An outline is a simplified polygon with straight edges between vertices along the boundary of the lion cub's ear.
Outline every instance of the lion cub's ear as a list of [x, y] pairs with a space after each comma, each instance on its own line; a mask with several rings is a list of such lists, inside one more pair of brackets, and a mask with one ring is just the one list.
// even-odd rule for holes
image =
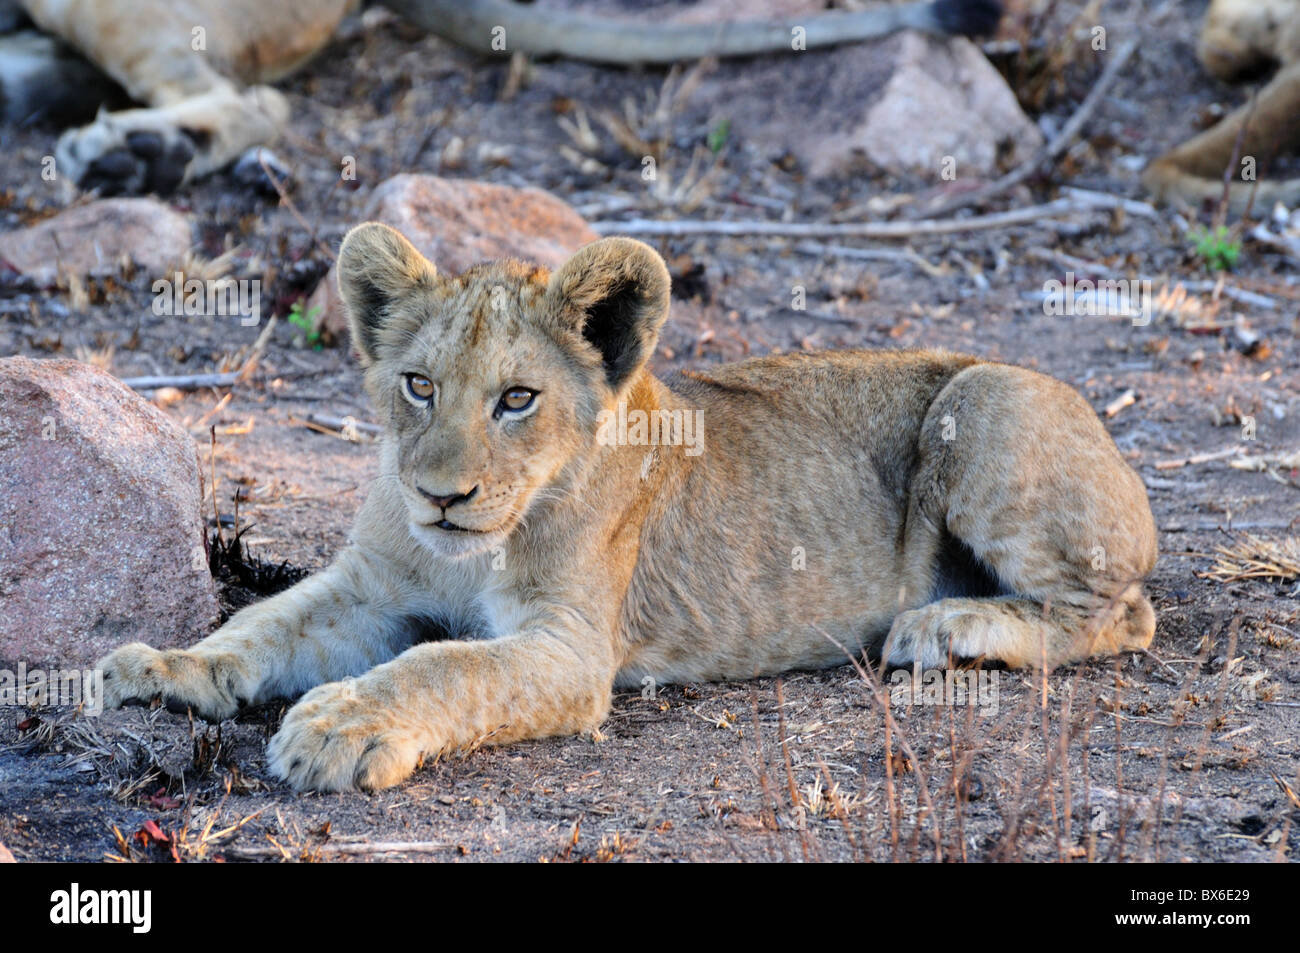
[[618, 392], [651, 356], [660, 330], [668, 315], [671, 280], [662, 258], [649, 246], [628, 238], [604, 238], [582, 248], [551, 275], [546, 295], [558, 320], [568, 329], [578, 331], [600, 354], [610, 388]]
[[354, 344], [367, 365], [375, 359], [381, 328], [394, 319], [391, 306], [414, 290], [431, 288], [437, 279], [435, 267], [397, 230], [378, 222], [368, 222], [355, 227], [347, 233], [340, 248], [337, 265], [339, 290], [347, 308], [349, 325]]

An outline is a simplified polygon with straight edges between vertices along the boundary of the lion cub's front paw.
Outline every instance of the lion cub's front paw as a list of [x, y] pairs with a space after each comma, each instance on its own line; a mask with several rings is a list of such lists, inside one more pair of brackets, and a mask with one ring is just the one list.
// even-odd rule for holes
[[364, 687], [355, 678], [318, 686], [303, 697], [287, 714], [280, 729], [267, 748], [271, 772], [298, 789], [337, 791], [356, 788], [375, 790], [395, 785], [412, 774], [424, 749], [415, 731], [403, 725], [377, 700], [366, 698]]
[[242, 677], [234, 658], [204, 658], [184, 650], [160, 651], [142, 643], [132, 643], [118, 648], [96, 664], [104, 673], [104, 704], [113, 708], [131, 704], [148, 704], [160, 699], [172, 712], [183, 713], [188, 709], [207, 721], [218, 721], [233, 716], [245, 701], [240, 692]]

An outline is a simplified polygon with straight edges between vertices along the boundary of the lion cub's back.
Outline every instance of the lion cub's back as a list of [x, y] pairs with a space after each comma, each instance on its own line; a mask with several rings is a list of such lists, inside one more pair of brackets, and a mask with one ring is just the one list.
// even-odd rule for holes
[[760, 427], [801, 434], [804, 439], [847, 438], [849, 444], [887, 451], [914, 444], [919, 426], [934, 398], [957, 373], [981, 360], [971, 356], [938, 351], [843, 350], [767, 356], [677, 376], [666, 381], [675, 392], [703, 411], [711, 440], [725, 440], [730, 436], [749, 442]]

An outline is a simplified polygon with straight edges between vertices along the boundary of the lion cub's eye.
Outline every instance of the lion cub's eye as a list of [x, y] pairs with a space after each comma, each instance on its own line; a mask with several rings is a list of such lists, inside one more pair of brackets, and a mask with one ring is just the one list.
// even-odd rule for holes
[[428, 403], [434, 396], [436, 392], [436, 385], [426, 377], [416, 374], [406, 374], [405, 379], [405, 385], [408, 397], [414, 402], [418, 404]]
[[498, 413], [503, 411], [520, 412], [529, 408], [534, 402], [537, 392], [527, 388], [517, 387], [509, 389], [502, 394], [498, 404]]

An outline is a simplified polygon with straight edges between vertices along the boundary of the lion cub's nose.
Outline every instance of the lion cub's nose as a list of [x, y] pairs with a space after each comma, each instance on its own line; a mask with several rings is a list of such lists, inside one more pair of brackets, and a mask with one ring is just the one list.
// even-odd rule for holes
[[427, 499], [441, 509], [445, 510], [455, 504], [462, 502], [469, 502], [477, 493], [479, 488], [476, 486], [466, 492], [447, 495], [439, 495], [417, 486], [420, 493]]

